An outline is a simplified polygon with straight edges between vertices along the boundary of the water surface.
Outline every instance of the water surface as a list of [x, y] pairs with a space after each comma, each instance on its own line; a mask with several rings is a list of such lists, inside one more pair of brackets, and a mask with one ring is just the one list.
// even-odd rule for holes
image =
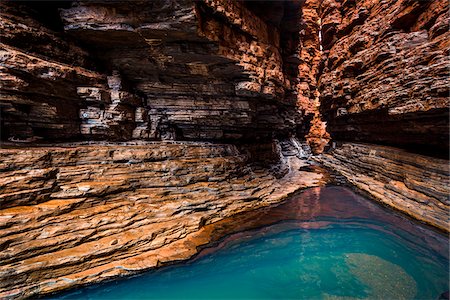
[[213, 247], [204, 250], [194, 259], [188, 262], [145, 273], [135, 277], [83, 288], [50, 297], [54, 299], [438, 299], [441, 294], [449, 289], [448, 260], [448, 240], [445, 236], [382, 207], [343, 187], [319, 187], [310, 189], [293, 197], [281, 205], [237, 216], [229, 222], [221, 222], [216, 234], [229, 234]]

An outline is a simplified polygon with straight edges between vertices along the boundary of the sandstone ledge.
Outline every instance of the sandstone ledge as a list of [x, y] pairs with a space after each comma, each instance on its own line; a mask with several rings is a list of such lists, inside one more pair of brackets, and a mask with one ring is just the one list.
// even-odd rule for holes
[[53, 292], [83, 284], [94, 283], [120, 276], [127, 275], [175, 261], [187, 259], [197, 253], [200, 246], [210, 242], [212, 227], [208, 225], [235, 214], [279, 202], [298, 189], [319, 185], [323, 182], [321, 174], [304, 172], [299, 170], [303, 163], [295, 158], [288, 158], [292, 170], [279, 180], [267, 169], [249, 167], [248, 158], [232, 145], [189, 143], [150, 143], [141, 145], [128, 144], [84, 145], [58, 147], [14, 148], [0, 149], [0, 167], [2, 171], [0, 203], [0, 298], [24, 298]]
[[378, 201], [394, 208], [414, 218], [429, 224], [446, 232], [449, 232], [449, 199], [450, 189], [449, 180], [450, 176], [448, 161], [410, 153], [396, 148], [364, 144], [344, 143], [336, 148], [329, 154], [324, 154], [317, 158], [318, 161], [342, 174], [349, 182], [368, 194]]

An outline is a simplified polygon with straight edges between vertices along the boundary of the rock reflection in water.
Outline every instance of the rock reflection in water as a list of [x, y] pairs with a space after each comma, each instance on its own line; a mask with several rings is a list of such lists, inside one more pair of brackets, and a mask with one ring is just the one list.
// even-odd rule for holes
[[[268, 226], [279, 223], [275, 231], [281, 231], [298, 228], [309, 229], [324, 228], [336, 223], [357, 226], [363, 226], [382, 231], [389, 234], [405, 238], [408, 243], [415, 244], [415, 239], [422, 239], [427, 246], [438, 253], [442, 253], [448, 260], [448, 243], [442, 243], [442, 234], [436, 232], [430, 228], [424, 227], [400, 214], [395, 212], [354, 193], [350, 188], [334, 186], [311, 188], [295, 195], [278, 206], [272, 206], [257, 210], [236, 215], [205, 227], [205, 234], [210, 234], [212, 242], [220, 240], [223, 236], [232, 235], [226, 240], [241, 239], [246, 236], [252, 237], [252, 233], [245, 232], [256, 228], [260, 232], [273, 232], [275, 229]], [[199, 256], [215, 251], [214, 247], [203, 250]]]
[[448, 290], [448, 239], [441, 234], [419, 225], [362, 197], [343, 187], [312, 188], [294, 196], [280, 205], [242, 214], [202, 227], [199, 239], [211, 240], [215, 243], [188, 262], [167, 267], [132, 278], [76, 290], [56, 297], [58, 299], [275, 299], [437, 299], [440, 294]]

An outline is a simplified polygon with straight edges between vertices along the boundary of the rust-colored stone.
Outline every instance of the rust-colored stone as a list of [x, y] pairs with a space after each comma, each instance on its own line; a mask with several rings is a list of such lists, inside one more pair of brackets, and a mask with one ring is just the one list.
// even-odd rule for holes
[[449, 94], [448, 75], [450, 35], [448, 28], [449, 13], [447, 0], [427, 1], [412, 1], [406, 0], [374, 1], [370, 0], [344, 1], [327, 0], [322, 3], [323, 34], [326, 57], [320, 79], [321, 109], [333, 139], [388, 144], [395, 146], [407, 147], [413, 151], [425, 150], [424, 153], [448, 157], [449, 138], [448, 121]]
[[289, 158], [291, 169], [284, 177], [277, 179], [269, 169], [252, 169], [244, 155], [233, 145], [219, 145], [195, 143], [154, 143], [139, 145], [99, 145], [62, 147], [14, 148], [0, 150], [0, 168], [2, 172], [0, 206], [0, 262], [0, 297], [21, 298], [55, 291], [77, 285], [102, 281], [113, 276], [129, 274], [175, 260], [186, 259], [195, 254], [199, 245], [208, 243], [209, 238], [200, 238], [204, 225], [216, 222], [228, 216], [281, 201], [298, 189], [318, 185], [323, 182], [322, 175], [298, 170], [304, 163], [294, 157]]

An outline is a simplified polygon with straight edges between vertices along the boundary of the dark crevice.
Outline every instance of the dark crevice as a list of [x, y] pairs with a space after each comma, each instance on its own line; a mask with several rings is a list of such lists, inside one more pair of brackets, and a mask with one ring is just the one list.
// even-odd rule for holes
[[59, 8], [68, 8], [72, 6], [72, 1], [19, 1], [19, 3], [27, 6], [32, 9], [33, 14], [32, 16], [39, 22], [43, 24], [54, 31], [59, 32], [64, 32], [64, 26], [59, 14]]

